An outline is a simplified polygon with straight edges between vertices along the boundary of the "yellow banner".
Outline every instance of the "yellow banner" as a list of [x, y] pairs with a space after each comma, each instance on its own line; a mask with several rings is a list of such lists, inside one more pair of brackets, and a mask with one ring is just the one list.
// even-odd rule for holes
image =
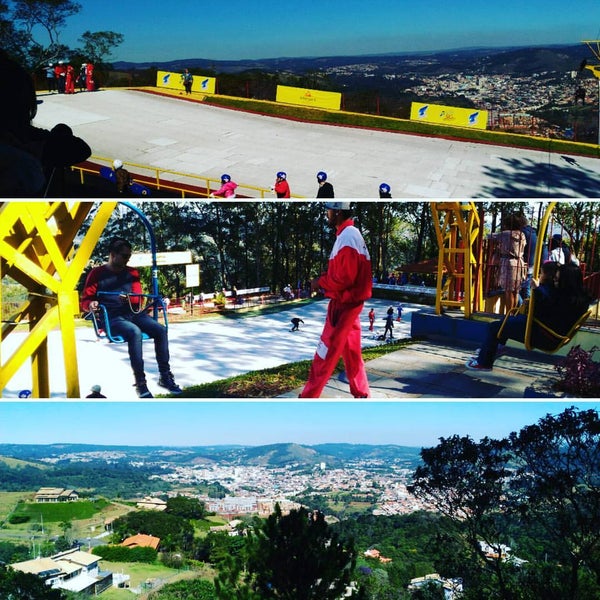
[[[183, 79], [183, 74], [181, 73], [162, 71], [157, 71], [157, 87], [160, 87], [179, 90], [184, 90]], [[216, 87], [216, 78], [199, 75], [193, 75], [192, 92], [196, 92], [208, 94], [214, 94]]]
[[334, 110], [340, 110], [341, 104], [341, 93], [315, 90], [304, 88], [277, 85], [276, 101], [282, 103], [306, 106]]
[[440, 105], [412, 102], [410, 119], [416, 121], [480, 129], [486, 129], [488, 120], [488, 111], [476, 109], [462, 108]]

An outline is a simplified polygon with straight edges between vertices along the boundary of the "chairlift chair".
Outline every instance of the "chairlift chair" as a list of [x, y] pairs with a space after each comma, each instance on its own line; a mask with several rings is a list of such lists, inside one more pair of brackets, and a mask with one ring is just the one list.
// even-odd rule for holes
[[[126, 294], [119, 292], [99, 292], [99, 295], [112, 295], [127, 296], [127, 301], [133, 313], [137, 313], [149, 310], [152, 308], [162, 310], [165, 328], [168, 328], [168, 321], [166, 307], [161, 297], [150, 294]], [[84, 318], [92, 322], [97, 339], [107, 339], [113, 343], [125, 343], [124, 337], [112, 333], [107, 309], [104, 304], [99, 303], [97, 311], [90, 310]], [[141, 297], [146, 299], [146, 304], [142, 308], [134, 309], [132, 302], [132, 297]], [[148, 334], [142, 333], [143, 340], [149, 339]]]
[[[528, 351], [537, 349], [549, 354], [553, 354], [561, 348], [571, 342], [574, 337], [591, 314], [591, 310], [587, 311], [579, 317], [566, 334], [561, 334], [555, 331], [534, 317], [534, 299], [535, 295], [532, 293], [530, 299], [522, 304], [520, 307], [516, 307], [507, 313], [499, 330], [497, 337], [501, 338], [503, 330], [509, 317], [519, 314], [527, 314], [526, 328], [523, 343]], [[534, 274], [540, 274], [541, 261], [543, 242], [550, 217], [557, 202], [550, 202], [538, 227], [538, 241], [535, 252], [534, 267]], [[548, 338], [554, 342], [547, 348], [534, 347], [532, 340], [532, 333], [534, 326], [540, 328]]]

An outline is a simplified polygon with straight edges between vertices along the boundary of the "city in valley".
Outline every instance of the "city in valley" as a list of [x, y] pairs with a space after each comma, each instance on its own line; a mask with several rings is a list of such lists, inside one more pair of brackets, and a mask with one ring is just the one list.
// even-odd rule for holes
[[[172, 497], [180, 494], [194, 497], [205, 503], [208, 511], [231, 516], [245, 514], [270, 514], [276, 502], [283, 506], [289, 503], [299, 504], [319, 500], [328, 504], [333, 514], [341, 510], [386, 515], [405, 514], [426, 508], [406, 490], [419, 459], [419, 449], [396, 446], [356, 446], [345, 444], [328, 444], [325, 452], [320, 446], [304, 446], [293, 444], [277, 444], [263, 447], [210, 448], [126, 448], [91, 447], [71, 449], [67, 446], [46, 447], [37, 460], [46, 465], [89, 468], [94, 465], [120, 465], [125, 473], [144, 472], [149, 486], [138, 486], [140, 495], [146, 497]], [[104, 495], [100, 473], [97, 479], [97, 495]], [[23, 449], [18, 453], [25, 459], [27, 446], [12, 446]]]

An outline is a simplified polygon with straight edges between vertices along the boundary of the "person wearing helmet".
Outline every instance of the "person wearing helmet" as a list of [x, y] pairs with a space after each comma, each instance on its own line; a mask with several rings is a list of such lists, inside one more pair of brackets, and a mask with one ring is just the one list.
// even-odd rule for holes
[[311, 282], [311, 291], [324, 290], [325, 296], [330, 298], [325, 324], [311, 366], [308, 380], [300, 394], [301, 398], [319, 398], [341, 356], [344, 362], [351, 393], [355, 398], [365, 398], [371, 396], [361, 350], [361, 328], [360, 317], [365, 301], [372, 296], [372, 276], [370, 256], [363, 238], [351, 217], [350, 202], [325, 202], [328, 224], [336, 230], [336, 240], [329, 258], [327, 271]]
[[45, 70], [47, 85], [48, 92], [51, 93], [57, 91], [55, 73], [53, 64], [49, 63]]
[[115, 159], [113, 162], [113, 169], [115, 174], [115, 178], [117, 189], [117, 193], [120, 195], [130, 195], [130, 187], [133, 182], [132, 178], [128, 170], [123, 167], [123, 162], [119, 159]]
[[58, 93], [65, 93], [66, 71], [66, 65], [64, 65], [62, 60], [57, 63], [54, 70], [56, 79], [57, 89]]
[[86, 90], [86, 71], [87, 65], [86, 63], [82, 63], [77, 80], [79, 87], [80, 92], [82, 92]]
[[276, 194], [277, 198], [290, 198], [291, 196], [290, 187], [287, 181], [287, 173], [281, 171], [276, 174], [276, 180], [275, 184], [272, 189]]
[[382, 198], [391, 198], [391, 187], [386, 183], [381, 183], [379, 187], [379, 197]]
[[319, 187], [317, 193], [317, 198], [334, 198], [334, 189], [332, 184], [327, 181], [327, 175], [324, 171], [317, 172], [317, 179]]
[[232, 181], [231, 176], [227, 174], [223, 174], [221, 177], [221, 184], [222, 184], [220, 189], [210, 194], [210, 197], [221, 197], [231, 199], [236, 197], [235, 189], [239, 186], [234, 182]]

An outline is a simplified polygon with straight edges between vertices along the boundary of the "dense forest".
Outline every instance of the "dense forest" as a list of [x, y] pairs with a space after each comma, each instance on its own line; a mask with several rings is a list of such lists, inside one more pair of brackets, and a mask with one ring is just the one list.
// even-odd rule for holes
[[27, 490], [36, 491], [41, 487], [64, 487], [77, 490], [85, 496], [88, 489], [89, 494], [100, 495], [111, 498], [130, 498], [142, 493], [149, 494], [155, 491], [169, 489], [170, 485], [166, 482], [149, 479], [155, 471], [148, 467], [140, 466], [136, 467], [126, 464], [110, 464], [98, 461], [59, 465], [48, 468], [39, 468], [35, 466], [28, 465], [18, 468], [12, 468], [0, 460], [0, 479], [3, 491], [18, 491]]

